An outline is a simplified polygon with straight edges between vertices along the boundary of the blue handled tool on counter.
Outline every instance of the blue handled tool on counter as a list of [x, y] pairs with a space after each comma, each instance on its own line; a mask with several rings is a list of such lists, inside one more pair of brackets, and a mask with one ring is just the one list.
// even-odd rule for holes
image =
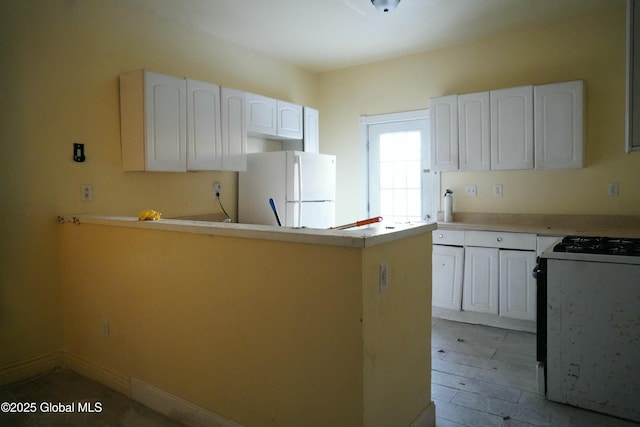
[[276, 219], [278, 226], [281, 226], [281, 222], [278, 215], [274, 200], [271, 198], [270, 197], [269, 202]]

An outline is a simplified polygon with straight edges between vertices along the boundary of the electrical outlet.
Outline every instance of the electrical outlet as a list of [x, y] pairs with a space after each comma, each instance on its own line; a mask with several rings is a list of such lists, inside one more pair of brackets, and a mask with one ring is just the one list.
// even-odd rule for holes
[[386, 264], [380, 264], [379, 269], [379, 292], [381, 293], [387, 291], [388, 289], [389, 284], [388, 269]]
[[220, 197], [221, 193], [221, 190], [222, 186], [220, 182], [216, 181], [215, 183], [214, 181], [214, 189], [215, 195], [216, 197]]
[[110, 327], [108, 319], [102, 319], [102, 333], [104, 337], [109, 337], [110, 333]]
[[475, 185], [469, 185], [465, 186], [465, 195], [471, 197], [476, 197], [477, 195], [477, 186]]
[[501, 184], [494, 184], [493, 189], [493, 195], [496, 197], [502, 197], [503, 195], [503, 185]]
[[81, 189], [82, 200], [85, 201], [92, 201], [93, 199], [93, 185], [91, 184], [82, 184]]
[[618, 183], [609, 183], [608, 186], [608, 196], [618, 196], [619, 194], [619, 192]]

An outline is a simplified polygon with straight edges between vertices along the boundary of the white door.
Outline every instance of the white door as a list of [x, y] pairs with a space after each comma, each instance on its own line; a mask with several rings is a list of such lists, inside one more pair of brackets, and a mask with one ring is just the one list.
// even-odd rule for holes
[[187, 79], [187, 170], [222, 170], [222, 138], [221, 133], [220, 90], [219, 85]]
[[433, 245], [432, 258], [432, 298], [433, 306], [448, 309], [459, 311], [461, 310], [464, 251], [464, 247], [437, 245]]
[[369, 179], [369, 194], [368, 213], [370, 217], [381, 216], [385, 222], [397, 223], [435, 221], [438, 208], [440, 187], [439, 174], [430, 170], [429, 119], [427, 112], [413, 112], [406, 120], [402, 120], [402, 114], [392, 115], [393, 121], [367, 124]]
[[490, 97], [489, 92], [480, 92], [478, 93], [463, 94], [458, 96], [459, 122], [459, 161], [461, 170], [490, 170]]
[[149, 72], [145, 72], [145, 88], [146, 152], [146, 168], [150, 171], [186, 171], [186, 84], [184, 79]]
[[304, 134], [303, 143], [303, 148], [305, 152], [315, 153], [319, 153], [319, 111], [309, 107], [304, 107], [304, 121], [303, 130]]
[[532, 275], [533, 269], [536, 263], [536, 252], [530, 251], [500, 250], [499, 257], [499, 265], [500, 273], [499, 277], [500, 299], [500, 316], [517, 319], [528, 320], [536, 320], [536, 282]]
[[493, 314], [498, 314], [499, 270], [498, 272], [499, 259], [498, 248], [466, 247], [464, 261], [463, 298], [463, 310], [468, 311]]
[[449, 95], [436, 98], [431, 98], [429, 102], [430, 106], [430, 124], [431, 144], [430, 148], [431, 160], [431, 167], [433, 170], [444, 171], [457, 170], [459, 166], [458, 115], [458, 95]]
[[285, 218], [281, 219], [283, 226], [312, 228], [323, 229], [327, 229], [335, 226], [335, 202], [331, 201], [326, 201], [322, 202], [287, 202], [285, 208]]
[[277, 101], [277, 136], [286, 138], [299, 139], [303, 139], [303, 125], [302, 106], [282, 101]]
[[247, 127], [247, 132], [267, 135], [271, 135], [275, 136], [277, 132], [277, 113], [276, 108], [277, 100], [260, 95], [250, 93], [246, 93]]
[[335, 156], [331, 155], [301, 152], [297, 151], [286, 152], [287, 157], [286, 162], [287, 201], [335, 201], [336, 187], [336, 160]]
[[231, 171], [244, 171], [247, 167], [247, 131], [245, 103], [245, 93], [236, 89], [222, 88], [221, 93], [222, 141], [223, 169]]
[[544, 85], [534, 86], [535, 154], [535, 169], [551, 169], [582, 168], [583, 161], [583, 81], [571, 81]]
[[533, 90], [532, 86], [519, 87], [490, 91], [491, 114], [491, 169], [498, 170], [532, 169], [534, 164], [533, 127]]

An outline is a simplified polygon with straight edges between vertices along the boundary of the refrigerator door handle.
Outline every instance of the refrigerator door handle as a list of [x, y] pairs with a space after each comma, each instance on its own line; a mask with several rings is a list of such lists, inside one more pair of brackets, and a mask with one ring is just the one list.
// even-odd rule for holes
[[[296, 227], [300, 226], [302, 211], [301, 205], [302, 199], [302, 165], [301, 156], [298, 154], [294, 154], [294, 168], [296, 176], [297, 197], [296, 198], [298, 202], [297, 205], [297, 215], [293, 225]], [[294, 186], [294, 191], [296, 189]]]

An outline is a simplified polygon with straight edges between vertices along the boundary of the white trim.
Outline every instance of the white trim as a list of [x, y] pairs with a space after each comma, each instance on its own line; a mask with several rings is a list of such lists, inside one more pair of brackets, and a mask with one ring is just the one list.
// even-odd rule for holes
[[429, 109], [420, 109], [422, 110], [417, 110], [384, 114], [368, 116], [361, 116], [360, 123], [365, 125], [387, 123], [422, 119], [430, 117]]
[[167, 392], [144, 382], [136, 378], [131, 378], [131, 398], [154, 410], [171, 418], [179, 417], [179, 421], [189, 426], [208, 427], [243, 427], [242, 425], [222, 417], [192, 403], [182, 399]]

